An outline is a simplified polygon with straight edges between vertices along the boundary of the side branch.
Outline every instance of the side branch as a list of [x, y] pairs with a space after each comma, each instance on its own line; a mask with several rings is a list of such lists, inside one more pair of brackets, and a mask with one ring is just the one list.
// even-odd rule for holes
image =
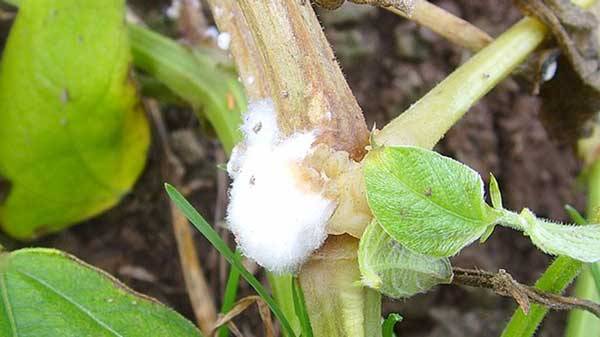
[[585, 310], [595, 315], [600, 318], [600, 304], [587, 300], [571, 297], [567, 297], [541, 291], [533, 287], [522, 284], [518, 282], [508, 273], [501, 268], [498, 273], [494, 273], [478, 270], [465, 269], [453, 267], [454, 275], [453, 284], [481, 288], [489, 289], [501, 296], [510, 297], [516, 301], [526, 314], [529, 312], [531, 302], [539, 304], [555, 310], [565, 310], [580, 309]]

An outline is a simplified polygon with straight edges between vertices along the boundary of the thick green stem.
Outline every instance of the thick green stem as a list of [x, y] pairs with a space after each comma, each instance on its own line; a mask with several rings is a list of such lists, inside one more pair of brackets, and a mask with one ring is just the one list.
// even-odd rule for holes
[[[488, 46], [479, 52], [445, 79], [410, 108], [375, 134], [375, 143], [389, 145], [414, 145], [426, 148], [432, 148], [457, 121], [466, 113], [468, 109], [506, 77], [532, 53], [542, 42], [548, 33], [548, 29], [536, 19], [525, 18], [504, 33]], [[581, 6], [590, 6], [595, 0], [576, 0], [575, 3]]]

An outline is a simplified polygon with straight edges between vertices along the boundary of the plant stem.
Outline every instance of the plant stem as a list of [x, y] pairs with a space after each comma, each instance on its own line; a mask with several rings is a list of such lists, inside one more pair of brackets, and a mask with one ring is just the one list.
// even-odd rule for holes
[[[535, 284], [536, 288], [542, 291], [552, 293], [562, 293], [565, 289], [574, 279], [579, 274], [582, 264], [581, 262], [572, 259], [564, 256], [560, 256], [551, 264], [540, 278]], [[502, 337], [529, 337], [533, 335], [548, 311], [548, 308], [535, 304], [531, 308], [527, 315], [519, 307], [516, 311], [502, 333]]]
[[[600, 319], [581, 310], [575, 310], [570, 313], [567, 322], [565, 337], [600, 337]], [[587, 214], [593, 224], [600, 221], [599, 211], [600, 205], [600, 160], [597, 160], [590, 168], [587, 176], [588, 182], [588, 203]], [[584, 268], [576, 283], [575, 296], [593, 301], [600, 302], [600, 294], [595, 284], [593, 276], [589, 268]], [[595, 266], [600, 265], [596, 262]]]
[[[431, 149], [457, 121], [465, 114], [468, 109], [506, 77], [534, 51], [544, 40], [548, 32], [547, 28], [535, 18], [524, 18], [461, 66], [416, 103], [376, 134], [374, 139], [376, 143], [392, 146], [397, 145], [413, 145]], [[573, 2], [581, 6], [590, 6], [595, 0], [578, 0]]]
[[230, 50], [237, 66], [238, 73], [244, 84], [247, 96], [249, 100], [255, 100], [268, 97], [270, 91], [261, 57], [247, 22], [241, 11], [239, 4], [237, 0], [208, 0], [214, 19], [221, 32], [225, 32], [231, 34], [231, 46]]
[[297, 0], [237, 0], [243, 15], [249, 27], [257, 47], [262, 57], [266, 80], [270, 84], [269, 97], [274, 101], [279, 117], [278, 123], [284, 134], [290, 134], [300, 130], [320, 130], [318, 142], [326, 144], [335, 149], [347, 151], [355, 159], [361, 159], [365, 152], [364, 148], [368, 140], [368, 132], [362, 112], [347, 83], [311, 6]]
[[305, 295], [306, 304], [315, 337], [376, 337], [381, 336], [381, 296], [377, 291], [358, 285], [360, 277], [356, 253], [358, 246], [357, 240], [347, 234], [338, 236], [331, 236], [326, 243], [302, 268], [299, 280]]
[[415, 0], [413, 9], [410, 16], [395, 7], [385, 7], [389, 11], [414, 21], [420, 25], [428, 28], [449, 40], [451, 42], [475, 52], [482, 49], [494, 40], [492, 37], [482, 30], [468, 22], [433, 4], [425, 0]]
[[[564, 256], [560, 256], [552, 263], [536, 283], [535, 287], [543, 292], [562, 293], [565, 289], [577, 276], [583, 267], [583, 263]], [[532, 305], [530, 312], [526, 315], [521, 309], [517, 309], [503, 332], [502, 337], [529, 337], [533, 335], [549, 309], [536, 305]], [[590, 220], [594, 223], [600, 222], [599, 214], [593, 211], [600, 206], [600, 161], [597, 161], [590, 169], [590, 175], [588, 181], [589, 194], [588, 211], [591, 216]], [[593, 336], [585, 334], [585, 336]]]
[[[267, 275], [273, 296], [277, 303], [288, 319], [293, 330], [299, 337], [301, 330], [301, 321], [296, 317], [297, 315], [294, 305], [293, 296], [293, 276], [288, 274], [282, 275], [276, 275], [272, 273], [267, 273]], [[285, 332], [283, 336], [288, 337]]]
[[[345, 80], [311, 6], [296, 0], [226, 0], [220, 1], [212, 0], [211, 8], [221, 31], [232, 33], [232, 52], [237, 63], [242, 79], [251, 77], [258, 81], [259, 89], [246, 86], [250, 100], [267, 97], [273, 100], [277, 109], [279, 126], [286, 135], [300, 130], [320, 130], [318, 142], [326, 144], [335, 149], [347, 151], [357, 160], [362, 158], [368, 137], [368, 131], [361, 111]], [[323, 260], [312, 260], [307, 263], [314, 268], [304, 267], [299, 277], [314, 332], [316, 337], [355, 336], [354, 331], [363, 331], [376, 326], [379, 332], [380, 312], [379, 294], [354, 286], [360, 276], [356, 262], [356, 239], [347, 237], [347, 241], [354, 241], [354, 250], [340, 243], [335, 236], [325, 244], [333, 249], [353, 256], [343, 274], [335, 275], [323, 272], [330, 263]], [[307, 280], [318, 280], [317, 284], [327, 285], [329, 299], [340, 299], [335, 302], [338, 312], [330, 317], [317, 315], [322, 307], [312, 305], [325, 298], [307, 288]], [[280, 304], [290, 303], [290, 283], [281, 283], [271, 276], [273, 288]], [[330, 325], [337, 328], [331, 331], [322, 328]]]

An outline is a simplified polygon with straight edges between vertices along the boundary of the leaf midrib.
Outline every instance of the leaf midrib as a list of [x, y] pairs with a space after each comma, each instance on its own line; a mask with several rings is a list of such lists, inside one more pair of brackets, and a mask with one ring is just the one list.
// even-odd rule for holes
[[424, 200], [429, 204], [433, 205], [437, 208], [465, 221], [471, 223], [485, 224], [485, 221], [482, 219], [475, 219], [459, 214], [452, 210], [447, 208], [446, 207], [435, 202], [430, 198], [423, 195], [404, 182], [398, 175], [387, 166], [385, 161], [381, 161], [385, 170], [390, 174], [396, 178], [395, 180], [401, 185], [418, 197], [419, 199]]
[[30, 280], [40, 285], [54, 294], [63, 300], [77, 309], [103, 329], [107, 331], [112, 335], [116, 337], [125, 337], [112, 329], [111, 327], [101, 320], [94, 316], [92, 312], [69, 297], [43, 280], [40, 279], [34, 275], [26, 272], [17, 270], [16, 272], [21, 275]]

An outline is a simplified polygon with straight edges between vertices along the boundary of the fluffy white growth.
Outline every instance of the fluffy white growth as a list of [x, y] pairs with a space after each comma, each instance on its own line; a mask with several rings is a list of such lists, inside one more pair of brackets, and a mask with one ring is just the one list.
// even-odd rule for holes
[[217, 45], [220, 49], [224, 50], [228, 50], [230, 46], [231, 40], [231, 36], [230, 34], [226, 32], [223, 32], [219, 34], [217, 38]]
[[318, 186], [308, 180], [301, 165], [306, 156], [310, 154], [312, 145], [316, 138], [314, 132], [297, 133], [287, 138], [282, 138], [277, 125], [276, 114], [271, 100], [262, 100], [251, 104], [245, 116], [242, 130], [245, 136], [245, 141], [236, 147], [228, 164], [228, 171], [234, 180], [231, 186], [227, 222], [243, 254], [253, 259], [259, 264], [273, 272], [294, 272], [308, 257], [313, 251], [321, 246], [327, 235], [325, 226], [335, 207], [334, 202], [322, 196]]

